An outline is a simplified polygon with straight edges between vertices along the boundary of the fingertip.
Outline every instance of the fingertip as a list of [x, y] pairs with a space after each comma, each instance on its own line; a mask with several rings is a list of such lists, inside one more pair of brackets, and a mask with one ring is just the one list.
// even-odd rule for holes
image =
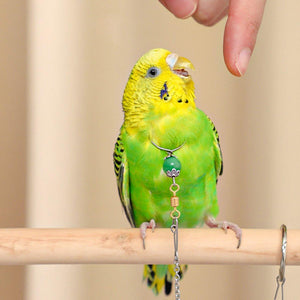
[[246, 28], [240, 24], [240, 22], [233, 19], [229, 17], [226, 24], [224, 35], [224, 40], [223, 47], [224, 57], [225, 63], [229, 71], [234, 75], [240, 77], [246, 73], [253, 50], [255, 45], [256, 35], [251, 35], [246, 32]]
[[241, 51], [238, 55], [237, 59], [235, 63], [235, 66], [237, 70], [241, 77], [242, 76], [243, 76], [246, 72], [250, 59], [252, 52], [253, 51], [249, 48], [245, 48], [241, 50]]
[[262, 19], [264, 8], [265, 0], [254, 0], [250, 2], [242, 1], [232, 0], [229, 8], [229, 12], [224, 34], [224, 58], [227, 68], [234, 76], [243, 76], [246, 72], [252, 54], [254, 49], [258, 32]]
[[224, 57], [225, 63], [229, 71], [234, 75], [239, 77], [243, 76], [246, 72], [249, 64], [252, 53], [252, 49], [248, 48], [250, 47], [246, 47], [241, 50], [241, 51], [234, 54], [231, 53], [229, 54], [224, 53]]

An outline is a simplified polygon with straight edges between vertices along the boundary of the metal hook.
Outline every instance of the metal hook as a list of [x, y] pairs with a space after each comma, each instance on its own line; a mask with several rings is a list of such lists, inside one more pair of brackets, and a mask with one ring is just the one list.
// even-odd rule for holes
[[173, 153], [181, 148], [185, 143], [185, 142], [179, 146], [174, 149], [172, 149], [164, 148], [156, 144], [152, 141], [151, 142], [156, 148], [160, 150], [165, 151], [168, 153], [168, 157], [171, 156], [173, 156]]
[[283, 286], [285, 282], [285, 271], [286, 257], [287, 239], [287, 229], [286, 225], [282, 224], [281, 226], [282, 234], [282, 243], [281, 250], [282, 256], [280, 264], [279, 273], [280, 274], [276, 277], [277, 287], [275, 293], [274, 300], [276, 300], [279, 288], [280, 285], [281, 287], [282, 300], [284, 299], [283, 288]]
[[282, 224], [281, 226], [282, 234], [282, 248], [281, 246], [282, 257], [280, 265], [279, 274], [279, 281], [282, 282], [285, 278], [285, 269], [286, 257], [287, 239], [287, 229], [286, 225]]

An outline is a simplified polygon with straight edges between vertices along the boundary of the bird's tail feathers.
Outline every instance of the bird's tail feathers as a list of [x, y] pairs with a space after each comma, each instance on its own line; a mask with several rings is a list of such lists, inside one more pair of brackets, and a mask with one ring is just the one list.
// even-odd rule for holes
[[[146, 265], [145, 264], [144, 269], [143, 279], [146, 280], [148, 286], [152, 289], [153, 293], [157, 295], [161, 292], [162, 288], [164, 288], [164, 291], [166, 295], [170, 295], [172, 288], [172, 284], [173, 278], [175, 275], [174, 269], [174, 265]], [[180, 265], [180, 270], [179, 274], [181, 279], [183, 275], [187, 269], [187, 265]]]

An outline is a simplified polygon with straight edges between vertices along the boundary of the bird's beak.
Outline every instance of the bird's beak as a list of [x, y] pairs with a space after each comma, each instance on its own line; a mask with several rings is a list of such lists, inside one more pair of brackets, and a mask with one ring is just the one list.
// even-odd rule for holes
[[174, 53], [172, 53], [167, 56], [166, 61], [173, 73], [174, 73], [180, 77], [185, 79], [190, 78], [190, 76], [188, 70], [189, 69], [194, 70], [194, 66], [193, 65], [187, 58], [181, 57]]

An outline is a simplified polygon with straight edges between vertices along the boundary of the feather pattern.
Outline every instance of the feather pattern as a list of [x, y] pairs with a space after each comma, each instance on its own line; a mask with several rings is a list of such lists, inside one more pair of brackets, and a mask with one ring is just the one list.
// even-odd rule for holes
[[125, 212], [127, 218], [131, 226], [134, 227], [135, 223], [133, 217], [132, 207], [131, 202], [129, 184], [130, 185], [128, 171], [129, 173], [126, 154], [120, 135], [115, 143], [115, 147], [113, 156], [114, 164], [114, 170], [117, 178], [117, 182], [118, 190], [122, 205]]

